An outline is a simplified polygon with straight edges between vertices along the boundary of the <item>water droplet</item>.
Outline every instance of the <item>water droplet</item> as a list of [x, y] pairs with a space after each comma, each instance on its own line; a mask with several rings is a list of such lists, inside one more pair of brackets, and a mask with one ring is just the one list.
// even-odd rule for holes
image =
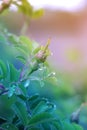
[[52, 77], [55, 76], [56, 73], [54, 72], [50, 72], [52, 73], [48, 74], [48, 77]]
[[24, 85], [25, 88], [29, 86], [30, 82], [30, 80], [27, 80]]

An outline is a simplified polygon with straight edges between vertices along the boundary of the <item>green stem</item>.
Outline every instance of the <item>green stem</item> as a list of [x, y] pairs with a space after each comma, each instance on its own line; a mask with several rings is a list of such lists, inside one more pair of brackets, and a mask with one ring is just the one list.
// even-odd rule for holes
[[24, 24], [20, 32], [21, 35], [25, 35], [28, 29], [30, 21], [29, 17], [25, 16], [24, 15], [25, 22], [24, 20]]

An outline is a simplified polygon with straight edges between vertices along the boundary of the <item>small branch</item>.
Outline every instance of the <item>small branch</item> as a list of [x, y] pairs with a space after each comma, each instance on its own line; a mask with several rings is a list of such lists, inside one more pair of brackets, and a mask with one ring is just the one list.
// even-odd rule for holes
[[25, 65], [23, 67], [20, 73], [19, 81], [22, 81], [24, 76], [25, 76], [25, 70], [29, 68], [27, 67], [31, 64], [30, 63], [34, 57], [29, 57], [31, 58], [27, 60]]
[[19, 81], [21, 81], [24, 75], [25, 70], [28, 66], [30, 63], [29, 59], [23, 67], [20, 73]]
[[24, 23], [22, 28], [20, 32], [21, 35], [25, 35], [27, 31], [29, 26], [30, 20], [29, 16], [27, 16], [23, 14]]
[[5, 90], [1, 92], [0, 91], [0, 96], [7, 93], [8, 91], [9, 90]]
[[0, 6], [0, 15], [5, 9], [9, 8], [12, 2], [12, 0], [3, 0], [3, 2]]
[[87, 106], [87, 102], [83, 102], [85, 103], [82, 103], [78, 109], [72, 113], [71, 118], [70, 116], [70, 121], [73, 122], [77, 123], [78, 124], [79, 123], [79, 119], [80, 113], [83, 108], [83, 107]]

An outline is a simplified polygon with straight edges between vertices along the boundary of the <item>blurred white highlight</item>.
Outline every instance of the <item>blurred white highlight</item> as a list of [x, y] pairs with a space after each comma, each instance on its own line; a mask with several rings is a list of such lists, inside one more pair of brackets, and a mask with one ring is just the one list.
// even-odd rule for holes
[[70, 11], [74, 11], [82, 9], [85, 5], [86, 4], [86, 0], [42, 0], [44, 1], [40, 0], [29, 0], [29, 2], [30, 2], [33, 7], [34, 5], [34, 8], [47, 8], [55, 10], [61, 10]]

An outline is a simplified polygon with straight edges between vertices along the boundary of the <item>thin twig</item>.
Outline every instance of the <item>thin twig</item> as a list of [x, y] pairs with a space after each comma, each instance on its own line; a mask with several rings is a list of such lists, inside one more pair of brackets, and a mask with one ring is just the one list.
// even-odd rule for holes
[[9, 90], [5, 90], [1, 92], [0, 91], [0, 96], [7, 93], [8, 91]]
[[4, 2], [3, 0], [3, 2], [0, 6], [0, 14], [5, 10], [10, 7], [11, 3], [12, 5], [12, 0], [7, 1], [9, 2]]

